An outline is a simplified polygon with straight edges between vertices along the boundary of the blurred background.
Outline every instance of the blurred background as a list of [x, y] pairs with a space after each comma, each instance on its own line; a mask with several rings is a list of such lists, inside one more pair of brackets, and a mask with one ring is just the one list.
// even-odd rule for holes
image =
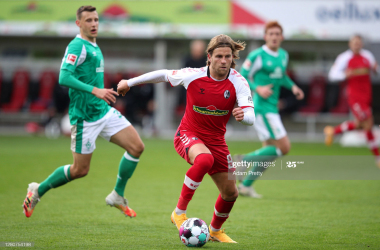
[[[16, 1], [0, 1], [0, 134], [12, 135], [41, 134], [54, 138], [64, 134], [70, 134], [70, 126], [66, 115], [69, 101], [68, 90], [58, 85], [58, 76], [62, 59], [67, 45], [80, 32], [75, 23], [75, 11], [82, 5], [92, 5], [96, 7], [100, 18], [99, 33], [97, 41], [105, 59], [105, 88], [115, 88], [120, 79], [127, 79], [157, 69], [178, 69], [186, 66], [201, 67], [205, 65], [204, 47], [213, 36], [223, 33], [247, 43], [247, 49], [241, 53], [237, 65], [237, 71], [250, 51], [263, 45], [263, 28], [266, 21], [277, 20], [283, 26], [285, 40], [282, 47], [288, 51], [290, 56], [288, 75], [305, 91], [306, 99], [297, 102], [290, 92], [284, 89], [281, 94], [280, 109], [284, 125], [293, 141], [322, 141], [324, 125], [335, 125], [349, 119], [350, 115], [346, 99], [345, 82], [335, 83], [328, 82], [327, 75], [337, 55], [348, 49], [348, 39], [354, 34], [361, 34], [365, 40], [365, 48], [371, 51], [380, 62], [380, 1], [370, 0], [269, 0], [263, 1], [247, 0], [193, 1], [76, 1], [37, 1], [21, 0]], [[119, 98], [114, 106], [127, 117], [143, 136], [172, 138], [185, 110], [186, 92], [181, 87], [173, 88], [167, 82], [154, 85], [142, 85], [135, 87], [123, 98]], [[233, 121], [228, 124], [226, 139], [257, 140], [254, 127], [247, 127]], [[372, 75], [375, 124], [380, 122], [380, 89], [380, 76]], [[346, 145], [365, 145], [365, 138], [358, 132], [346, 133], [340, 142]], [[378, 139], [380, 134], [376, 131]]]

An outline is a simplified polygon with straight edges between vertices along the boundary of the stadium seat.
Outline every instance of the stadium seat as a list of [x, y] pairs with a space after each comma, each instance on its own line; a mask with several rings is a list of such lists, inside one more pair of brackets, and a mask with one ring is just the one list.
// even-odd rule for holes
[[329, 110], [329, 112], [336, 114], [347, 114], [349, 111], [349, 109], [347, 97], [347, 83], [348, 82], [344, 81], [339, 84], [339, 92], [338, 101], [337, 105]]
[[2, 94], [1, 96], [2, 92], [2, 89], [3, 75], [2, 71], [0, 69], [0, 103], [1, 105], [1, 100]]
[[46, 72], [42, 72], [40, 77], [39, 84], [39, 92], [38, 99], [35, 101], [31, 103], [29, 111], [34, 113], [39, 112], [43, 112], [47, 110], [49, 104], [52, 100], [53, 91], [55, 86], [57, 83], [57, 76], [55, 72], [51, 71], [44, 71]]
[[12, 91], [10, 101], [9, 103], [6, 103], [1, 106], [1, 111], [4, 112], [17, 112], [21, 110], [26, 101], [28, 96], [29, 84], [29, 73], [23, 70], [19, 70], [14, 73], [14, 74], [12, 82]]
[[311, 81], [307, 97], [307, 105], [299, 110], [299, 112], [304, 113], [316, 113], [321, 112], [324, 106], [326, 91], [326, 85], [327, 85], [325, 77], [321, 76], [314, 76]]
[[110, 74], [106, 72], [104, 72], [104, 88], [108, 89], [113, 87], [112, 84], [113, 86], [112, 78]]

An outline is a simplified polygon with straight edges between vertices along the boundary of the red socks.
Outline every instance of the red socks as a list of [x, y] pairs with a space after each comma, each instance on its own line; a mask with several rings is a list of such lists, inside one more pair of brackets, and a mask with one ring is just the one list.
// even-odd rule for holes
[[179, 200], [177, 204], [177, 209], [185, 211], [196, 190], [200, 184], [204, 176], [212, 167], [214, 162], [214, 158], [211, 154], [203, 153], [205, 154], [200, 154], [195, 158], [193, 166], [190, 167], [185, 176], [185, 179]]
[[374, 155], [377, 157], [379, 157], [379, 152], [378, 145], [376, 144], [374, 136], [371, 130], [367, 131], [366, 132], [367, 142], [369, 147], [373, 154]]
[[219, 230], [222, 226], [222, 224], [226, 221], [229, 216], [230, 211], [231, 211], [235, 201], [227, 201], [223, 200], [220, 194], [219, 195], [216, 202], [214, 210], [214, 214], [211, 223], [212, 230], [213, 229]]
[[344, 132], [356, 129], [354, 121], [346, 121], [342, 123], [343, 124], [337, 125], [334, 129], [334, 134], [340, 134]]

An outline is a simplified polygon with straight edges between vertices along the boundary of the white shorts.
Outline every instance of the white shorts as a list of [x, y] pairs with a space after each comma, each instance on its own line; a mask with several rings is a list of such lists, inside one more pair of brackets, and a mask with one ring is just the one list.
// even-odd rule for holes
[[254, 125], [260, 141], [265, 141], [271, 139], [279, 140], [287, 135], [287, 133], [283, 125], [279, 114], [277, 113], [270, 113], [262, 114], [258, 113], [257, 115], [256, 113], [256, 119]]
[[105, 139], [109, 141], [112, 136], [120, 131], [125, 128], [131, 125], [131, 124], [120, 112], [113, 108], [111, 108], [104, 117], [94, 122], [89, 122], [83, 121], [71, 126], [71, 151], [81, 154], [90, 154], [94, 151], [96, 147], [95, 142], [99, 135]]

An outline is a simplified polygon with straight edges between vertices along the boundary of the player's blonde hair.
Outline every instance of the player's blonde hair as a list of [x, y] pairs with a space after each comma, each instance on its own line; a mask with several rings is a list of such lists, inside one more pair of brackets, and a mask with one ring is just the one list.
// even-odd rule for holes
[[[212, 38], [209, 43], [206, 50], [206, 53], [211, 55], [212, 57], [213, 51], [217, 48], [223, 47], [227, 47], [231, 48], [233, 57], [233, 62], [232, 60], [231, 68], [235, 68], [236, 64], [234, 59], [239, 59], [239, 51], [244, 50], [246, 45], [244, 42], [236, 41], [235, 41], [230, 37], [227, 35], [222, 34]], [[207, 65], [210, 66], [210, 62], [211, 61], [207, 60]]]

